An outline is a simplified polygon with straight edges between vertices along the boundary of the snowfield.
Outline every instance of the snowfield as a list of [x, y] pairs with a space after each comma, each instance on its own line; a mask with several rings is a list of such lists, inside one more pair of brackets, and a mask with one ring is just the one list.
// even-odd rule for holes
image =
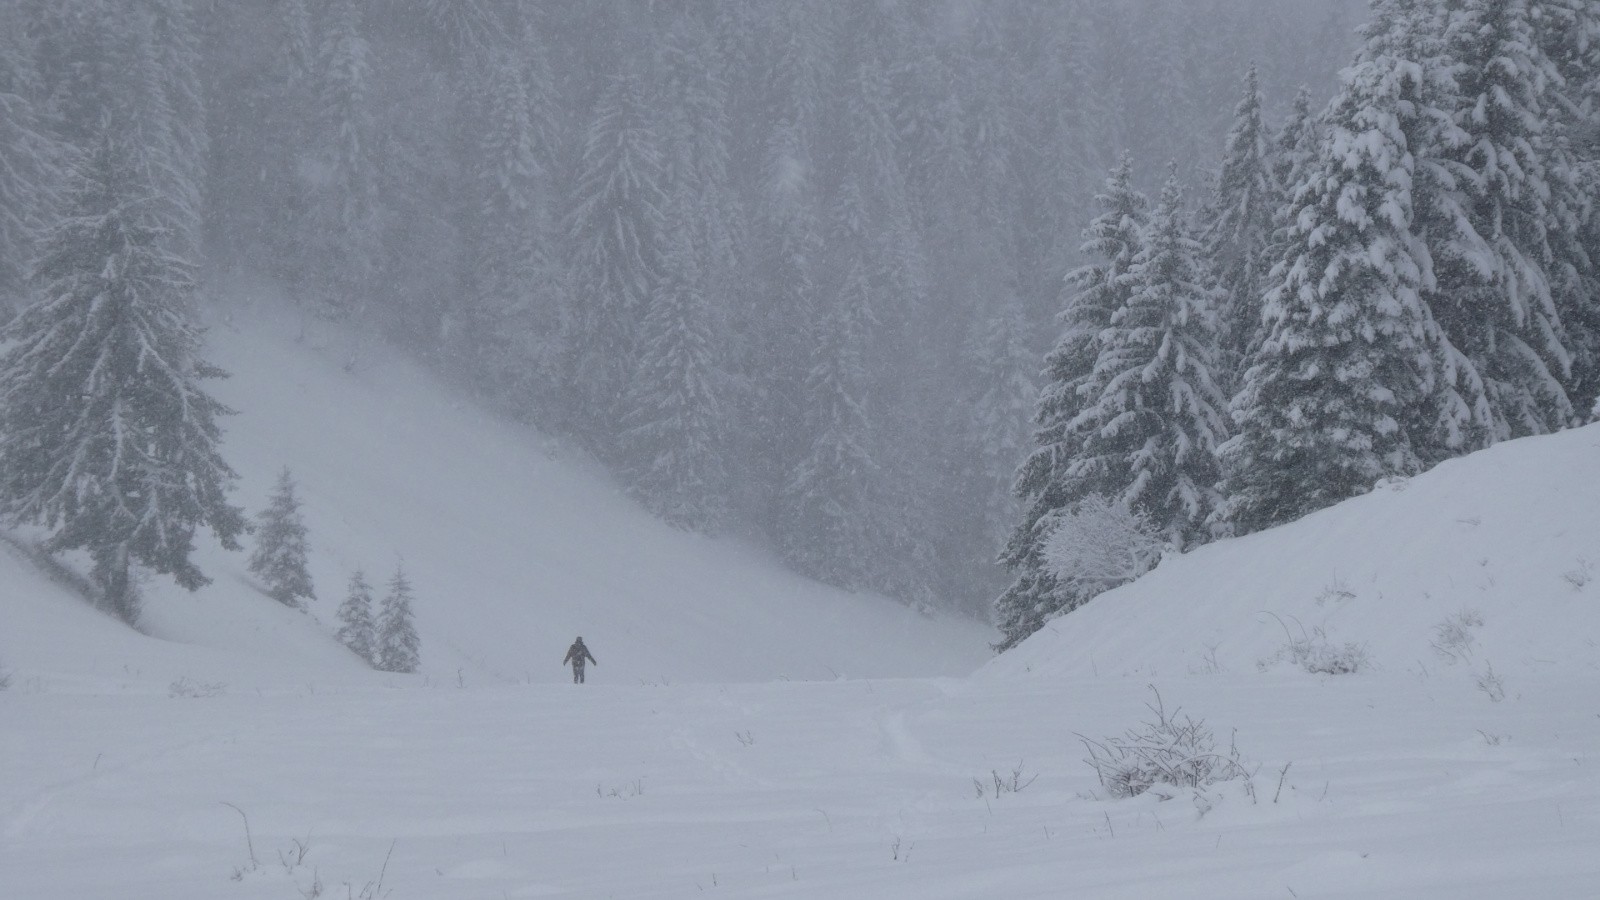
[[[319, 597], [309, 616], [280, 607], [249, 585], [242, 555], [206, 548], [201, 564], [217, 581], [195, 596], [151, 580], [145, 636], [98, 614], [14, 547], [0, 544], [0, 658], [11, 684], [0, 696], [0, 898], [23, 900], [636, 897], [1085, 898], [1471, 898], [1600, 896], [1600, 429], [1507, 443], [1280, 528], [1171, 559], [991, 661], [987, 628], [825, 588], [785, 573], [747, 545], [674, 533], [637, 512], [600, 474], [368, 347], [345, 373], [353, 345], [335, 331], [300, 328], [264, 301], [243, 304], [213, 330], [211, 357], [236, 373], [218, 392], [242, 412], [228, 421], [226, 451], [243, 476], [239, 502], [259, 510], [280, 465], [292, 467], [306, 504]], [[1112, 800], [1085, 761], [1086, 745], [1140, 726], [1158, 696], [1237, 748], [1250, 779]], [[368, 672], [327, 636], [350, 569], [361, 565], [379, 590], [399, 557], [416, 584], [425, 673], [398, 677]], [[562, 683], [561, 653], [582, 632], [600, 661], [583, 688]], [[1297, 659], [1357, 672], [1312, 674]]]

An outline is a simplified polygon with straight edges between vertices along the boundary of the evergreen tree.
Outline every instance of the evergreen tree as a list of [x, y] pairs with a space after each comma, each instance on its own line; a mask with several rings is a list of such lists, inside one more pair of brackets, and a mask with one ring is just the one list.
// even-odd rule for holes
[[375, 128], [368, 100], [370, 72], [369, 46], [362, 32], [362, 0], [330, 0], [323, 16], [323, 33], [318, 52], [315, 127], [317, 134], [313, 181], [309, 186], [313, 202], [308, 213], [310, 238], [304, 245], [314, 260], [311, 267], [322, 295], [324, 312], [340, 318], [363, 310], [379, 265], [379, 208], [373, 146]]
[[1438, 39], [1452, 79], [1437, 101], [1450, 124], [1432, 152], [1454, 168], [1467, 222], [1429, 228], [1438, 283], [1427, 299], [1453, 345], [1469, 358], [1485, 382], [1494, 415], [1494, 439], [1554, 431], [1570, 424], [1576, 410], [1564, 387], [1572, 362], [1558, 308], [1559, 291], [1579, 288], [1555, 271], [1559, 252], [1570, 262], [1578, 228], [1577, 208], [1581, 205], [1572, 162], [1545, 123], [1557, 113], [1556, 90], [1563, 77], [1538, 44], [1528, 0], [1461, 0]]
[[1271, 265], [1270, 252], [1274, 216], [1283, 204], [1282, 190], [1275, 180], [1270, 136], [1263, 122], [1257, 68], [1253, 63], [1246, 72], [1244, 96], [1236, 107], [1212, 201], [1206, 212], [1203, 241], [1224, 297], [1220, 312], [1222, 364], [1218, 374], [1226, 385], [1232, 385], [1260, 320], [1260, 302]]
[[450, 330], [450, 353], [500, 401], [521, 412], [533, 412], [535, 394], [549, 388], [539, 383], [554, 378], [551, 343], [555, 328], [556, 274], [546, 252], [550, 236], [546, 205], [548, 182], [536, 143], [526, 79], [520, 59], [504, 51], [491, 64], [476, 168], [478, 202], [469, 227], [474, 255], [471, 274], [471, 295], [465, 306], [464, 320]]
[[505, 26], [496, 14], [492, 0], [425, 0], [423, 7], [427, 23], [438, 34], [444, 36], [443, 47], [447, 50], [446, 59], [460, 66], [468, 66], [491, 57], [504, 41]]
[[831, 33], [816, 9], [797, 3], [776, 5], [759, 44], [771, 58], [760, 58], [751, 103], [770, 110], [771, 125], [757, 137], [759, 164], [755, 168], [750, 268], [745, 288], [753, 301], [731, 306], [729, 330], [743, 337], [729, 347], [729, 368], [739, 377], [730, 383], [736, 424], [729, 432], [735, 444], [736, 478], [750, 485], [750, 505], [769, 523], [781, 522], [788, 483], [808, 444], [805, 385], [822, 305], [818, 282], [822, 268], [821, 187], [817, 163], [822, 83]]
[[1600, 220], [1600, 98], [1600, 7], [1588, 0], [1547, 0], [1530, 9], [1539, 46], [1555, 67], [1561, 79], [1546, 82], [1546, 88], [1554, 88], [1544, 107], [1547, 145], [1569, 158], [1562, 164], [1576, 189], [1576, 196], [1552, 196], [1550, 203], [1559, 218], [1572, 217], [1576, 222], [1575, 238], [1557, 242], [1552, 276], [1557, 288], [1557, 304], [1573, 363], [1567, 393], [1577, 405], [1600, 396]]
[[694, 249], [690, 199], [680, 195], [679, 210], [662, 259], [662, 273], [641, 328], [640, 355], [637, 371], [631, 380], [622, 431], [623, 455], [636, 496], [669, 523], [692, 530], [714, 531], [725, 511], [726, 473], [722, 462], [725, 449], [721, 376], [715, 359], [711, 317]]
[[[174, 253], [191, 259], [201, 251], [209, 145], [205, 91], [200, 74], [201, 56], [200, 39], [191, 0], [150, 0], [149, 39], [151, 45], [148, 56], [154, 67], [148, 93], [159, 98], [159, 107], [166, 116], [155, 133], [161, 142], [163, 162], [159, 167], [166, 183], [160, 186], [173, 212]], [[147, 117], [143, 123], [148, 130], [154, 123]]]
[[373, 602], [371, 586], [366, 582], [362, 571], [358, 570], [351, 575], [346, 595], [337, 613], [341, 625], [336, 636], [339, 641], [371, 666], [377, 668], [380, 660], [378, 656], [377, 630], [373, 616]]
[[8, 346], [0, 361], [0, 509], [11, 519], [50, 527], [49, 551], [85, 548], [94, 562], [92, 576], [110, 608], [130, 622], [138, 615], [130, 566], [144, 563], [193, 591], [209, 581], [190, 559], [195, 529], [207, 525], [227, 549], [238, 549], [237, 535], [246, 527], [241, 511], [225, 502], [234, 474], [218, 453], [220, 432], [215, 419], [231, 411], [200, 389], [199, 380], [225, 374], [197, 357], [199, 338], [187, 309], [196, 286], [191, 265], [168, 251], [168, 225], [151, 199], [150, 165], [137, 142], [126, 141], [127, 125], [111, 120], [88, 161], [74, 172], [67, 217], [47, 235], [34, 277], [41, 299], [6, 327], [0, 344]]
[[1002, 304], [981, 323], [968, 348], [973, 396], [963, 407], [968, 419], [958, 432], [965, 437], [960, 443], [957, 484], [970, 486], [972, 493], [965, 510], [981, 526], [972, 540], [984, 549], [978, 551], [987, 555], [1012, 526], [1018, 509], [1010, 490], [1016, 463], [1028, 454], [1031, 434], [1029, 424], [1038, 391], [1031, 376], [1039, 359], [1028, 343], [1028, 330], [1020, 298], [1014, 292], [1007, 294]]
[[[874, 325], [873, 293], [863, 252], [850, 265], [820, 324], [805, 387], [810, 401], [806, 424], [811, 438], [788, 484], [785, 497], [789, 523], [784, 541], [786, 556], [805, 573], [847, 588], [863, 588], [866, 564], [875, 545], [872, 536], [878, 469], [871, 447], [866, 391], [865, 351]], [[845, 222], [857, 219], [861, 197], [848, 181], [842, 192], [839, 215]]]
[[1329, 133], [1317, 169], [1295, 194], [1284, 261], [1273, 272], [1278, 284], [1267, 293], [1263, 313], [1265, 337], [1253, 356], [1232, 411], [1239, 432], [1221, 448], [1226, 473], [1221, 520], [1243, 534], [1286, 521], [1367, 490], [1381, 477], [1410, 475], [1422, 467], [1416, 444], [1428, 429], [1430, 405], [1446, 388], [1439, 346], [1443, 341], [1421, 296], [1428, 270], [1413, 232], [1415, 214], [1411, 187], [1419, 180], [1417, 161], [1409, 149], [1422, 107], [1423, 71], [1416, 63], [1381, 56], [1348, 70], [1344, 90], [1326, 117]]
[[315, 600], [314, 586], [307, 568], [307, 530], [300, 512], [300, 503], [295, 494], [296, 485], [289, 470], [285, 467], [281, 472], [269, 506], [257, 516], [257, 547], [249, 560], [249, 570], [261, 578], [266, 585], [270, 596], [287, 606], [304, 609], [303, 600]]
[[280, 7], [278, 58], [279, 69], [286, 84], [293, 85], [308, 81], [312, 78], [315, 65], [312, 20], [307, 0], [282, 0]]
[[1201, 263], [1203, 248], [1188, 232], [1175, 169], [1166, 186], [1140, 246], [1118, 284], [1128, 295], [1097, 340], [1099, 350], [1093, 372], [1078, 393], [1087, 405], [1066, 427], [1083, 438], [1065, 465], [1066, 494], [1074, 501], [1097, 493], [1131, 510], [1180, 549], [1207, 540], [1206, 520], [1217, 505], [1215, 449], [1227, 438], [1226, 397], [1217, 384], [1217, 290], [1208, 286], [1213, 276]]
[[414, 627], [412, 604], [412, 587], [401, 567], [397, 567], [381, 604], [375, 628], [376, 642], [375, 653], [377, 669], [388, 672], [415, 673], [420, 665], [420, 639]]
[[568, 373], [579, 420], [574, 424], [591, 440], [606, 446], [615, 434], [628, 379], [632, 371], [640, 324], [659, 279], [665, 198], [661, 152], [638, 75], [624, 74], [612, 78], [600, 100], [586, 137], [575, 185], [575, 202], [568, 224], [576, 283], [568, 346], [574, 360]]
[[0, 6], [0, 324], [7, 320], [26, 303], [28, 270], [37, 237], [57, 202], [64, 148], [49, 135], [35, 102], [43, 89], [33, 64], [33, 48], [18, 4]]
[[1131, 157], [1124, 156], [1095, 200], [1102, 211], [1085, 230], [1082, 252], [1096, 260], [1071, 272], [1066, 281], [1067, 296], [1061, 315], [1062, 335], [1046, 358], [1045, 372], [1033, 419], [1035, 448], [1018, 470], [1013, 491], [1026, 508], [998, 560], [1014, 574], [1013, 583], [995, 600], [996, 619], [1004, 637], [995, 649], [1005, 651], [1043, 626], [1050, 617], [1073, 606], [1074, 598], [1062, 596], [1041, 552], [1056, 516], [1075, 501], [1067, 469], [1083, 438], [1075, 425], [1084, 406], [1082, 390], [1092, 376], [1099, 351], [1099, 337], [1115, 313], [1127, 304], [1131, 286], [1125, 278], [1141, 248], [1149, 201], [1131, 186]]
[[[1310, 89], [1302, 86], [1294, 98], [1289, 115], [1274, 136], [1270, 156], [1272, 182], [1279, 189], [1279, 204], [1272, 212], [1272, 235], [1267, 253], [1269, 265], [1259, 289], [1264, 293], [1270, 282], [1270, 264], [1282, 259], [1291, 223], [1288, 217], [1293, 208], [1295, 190], [1308, 182], [1318, 158], [1322, 132], [1313, 109]], [[1260, 331], [1259, 305], [1256, 320], [1250, 324], [1254, 332]]]

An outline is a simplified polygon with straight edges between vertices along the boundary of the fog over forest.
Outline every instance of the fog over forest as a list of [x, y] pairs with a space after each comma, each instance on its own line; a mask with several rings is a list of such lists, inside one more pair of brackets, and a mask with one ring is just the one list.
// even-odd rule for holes
[[[1107, 176], [1202, 239], [1212, 217], [1229, 134], [1252, 103], [1264, 144], [1294, 116], [1327, 106], [1370, 13], [1359, 0], [946, 0], [942, 2], [519, 2], [515, 0], [196, 0], [4, 0], [0, 12], [0, 150], [6, 153], [0, 287], [9, 308], [25, 307], [42, 281], [29, 270], [72, 193], [70, 172], [100, 152], [128, 158], [162, 202], [161, 248], [199, 269], [198, 303], [227, 303], [218, 290], [236, 275], [273, 280], [306, 311], [390, 340], [507, 413], [594, 454], [649, 509], [687, 530], [756, 535], [802, 573], [930, 608], [988, 612], [1013, 575], [994, 562], [1025, 513], [1012, 485], [1033, 449], [1048, 354], [1061, 338], [1091, 222], [1105, 214]], [[1156, 522], [1171, 544], [1187, 538]]]

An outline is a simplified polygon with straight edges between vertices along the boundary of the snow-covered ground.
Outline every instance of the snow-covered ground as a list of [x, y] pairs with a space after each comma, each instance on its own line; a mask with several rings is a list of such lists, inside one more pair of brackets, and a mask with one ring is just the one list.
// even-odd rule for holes
[[[293, 343], [294, 325], [258, 304], [215, 331], [213, 356], [238, 374], [221, 392], [245, 413], [229, 421], [229, 452], [245, 476], [244, 502], [258, 509], [280, 464], [294, 468], [308, 504], [323, 621], [330, 620], [350, 567], [365, 565], [376, 583], [401, 555], [417, 583], [426, 675], [375, 676], [354, 665], [314, 619], [277, 607], [246, 584], [242, 557], [206, 551], [215, 585], [193, 597], [151, 582], [150, 638], [93, 612], [11, 550], [0, 548], [0, 659], [13, 683], [0, 697], [0, 897], [36, 900], [354, 897], [434, 898], [620, 897], [1471, 898], [1600, 896], [1600, 429], [1512, 442], [1273, 531], [1169, 559], [1143, 580], [1102, 597], [987, 665], [982, 627], [920, 617], [886, 601], [844, 596], [793, 577], [738, 543], [691, 538], [651, 523], [580, 462], [544, 456], [534, 435], [497, 423], [408, 367], [363, 354], [351, 375], [332, 332]], [[1107, 798], [1078, 736], [1102, 740], [1148, 720], [1156, 694], [1237, 747], [1253, 778], [1172, 797]], [[561, 684], [556, 659], [579, 630], [601, 659], [586, 687]], [[1283, 659], [1290, 644], [1307, 656], [1362, 661], [1355, 675], [1314, 675]]]

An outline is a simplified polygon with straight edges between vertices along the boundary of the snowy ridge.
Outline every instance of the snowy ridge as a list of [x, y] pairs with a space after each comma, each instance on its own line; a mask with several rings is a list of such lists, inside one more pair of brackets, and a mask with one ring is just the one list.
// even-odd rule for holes
[[[1455, 647], [1454, 661], [1474, 671], [1600, 670], [1600, 425], [1512, 442], [1444, 463], [1412, 480], [1396, 481], [1290, 524], [1167, 559], [1142, 579], [1093, 599], [986, 666], [981, 677], [1132, 675], [1144, 678], [1216, 671], [1247, 672], [1278, 653], [1291, 638], [1315, 640], [1320, 628], [1331, 646], [1359, 645], [1375, 669], [1392, 673], [1430, 670], [1453, 664], [1448, 649]], [[1440, 626], [1463, 623], [1470, 642], [1452, 641]]]
[[224, 420], [224, 454], [242, 478], [233, 499], [251, 515], [263, 508], [280, 467], [289, 466], [300, 486], [318, 596], [305, 616], [267, 599], [246, 570], [248, 553], [226, 553], [203, 536], [196, 559], [214, 583], [192, 595], [160, 577], [146, 580], [142, 635], [125, 628], [40, 573], [14, 548], [0, 547], [0, 665], [45, 687], [160, 688], [180, 677], [244, 688], [403, 681], [369, 672], [331, 638], [349, 575], [359, 566], [379, 596], [400, 561], [415, 586], [425, 679], [485, 683], [553, 682], [568, 678], [559, 661], [575, 634], [585, 635], [600, 662], [588, 677], [602, 683], [808, 679], [867, 676], [965, 674], [983, 663], [991, 633], [978, 623], [955, 618], [927, 618], [880, 596], [856, 596], [795, 576], [748, 545], [675, 531], [638, 509], [597, 467], [481, 409], [420, 369], [342, 330], [292, 313], [271, 291], [241, 288], [213, 312], [205, 354], [233, 375], [207, 387], [239, 413]]

